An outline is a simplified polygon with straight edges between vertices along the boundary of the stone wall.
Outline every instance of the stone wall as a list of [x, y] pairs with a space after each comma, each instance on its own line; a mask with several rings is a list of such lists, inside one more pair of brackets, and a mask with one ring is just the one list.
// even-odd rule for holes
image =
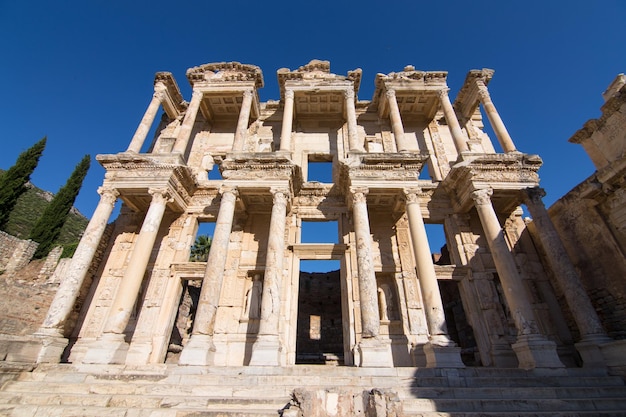
[[10, 274], [23, 267], [30, 261], [38, 245], [37, 243], [30, 240], [23, 240], [0, 231], [0, 271], [4, 271], [4, 273]]

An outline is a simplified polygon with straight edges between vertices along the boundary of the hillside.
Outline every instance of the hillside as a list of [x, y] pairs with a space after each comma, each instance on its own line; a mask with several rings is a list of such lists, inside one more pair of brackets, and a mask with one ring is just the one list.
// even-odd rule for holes
[[[31, 229], [53, 197], [52, 193], [43, 190], [29, 183], [27, 185], [28, 189], [19, 199], [14, 209], [10, 215], [8, 224], [5, 231], [10, 234], [19, 238], [26, 239]], [[78, 242], [89, 220], [74, 208], [70, 212], [66, 222], [57, 241], [58, 244], [65, 246]]]

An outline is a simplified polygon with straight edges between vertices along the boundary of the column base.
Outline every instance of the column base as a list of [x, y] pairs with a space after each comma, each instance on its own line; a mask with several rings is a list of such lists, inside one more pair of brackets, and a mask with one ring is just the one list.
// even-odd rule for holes
[[424, 345], [424, 353], [426, 357], [426, 367], [431, 368], [464, 368], [465, 366], [460, 356], [461, 348], [456, 346], [454, 343], [449, 341], [449, 344], [445, 345], [439, 344], [434, 341], [430, 341]]
[[37, 363], [60, 363], [64, 352], [69, 343], [69, 340], [63, 336], [61, 332], [57, 329], [40, 328], [37, 332], [34, 333], [34, 336], [41, 340], [41, 347], [37, 359]]
[[153, 349], [153, 345], [151, 339], [145, 340], [132, 340], [127, 353], [125, 361], [125, 364], [130, 365], [144, 365], [149, 363], [149, 359]]
[[364, 338], [358, 343], [357, 348], [359, 355], [359, 367], [393, 367], [393, 359], [391, 349], [391, 340], [387, 340], [374, 338]]
[[213, 343], [212, 336], [201, 334], [192, 334], [188, 342], [183, 349], [179, 358], [178, 363], [180, 365], [189, 365], [204, 366], [213, 365], [215, 352], [215, 347]]
[[282, 347], [278, 335], [260, 335], [253, 345], [249, 366], [280, 366], [280, 354]]
[[600, 346], [609, 343], [613, 340], [605, 335], [590, 335], [584, 337], [581, 341], [575, 344], [576, 349], [580, 355], [580, 356], [583, 361], [583, 367], [606, 367], [605, 359]]
[[615, 375], [619, 375], [626, 378], [626, 340], [611, 340], [611, 341], [601, 346], [600, 349], [606, 363], [609, 369], [609, 373]]
[[82, 360], [83, 363], [92, 364], [124, 364], [128, 352], [129, 346], [126, 342], [123, 334], [105, 333], [95, 341], [90, 343], [87, 351]]
[[520, 335], [512, 347], [518, 359], [519, 365], [518, 367], [523, 369], [546, 368], [560, 368], [564, 367], [557, 354], [556, 343], [548, 340], [543, 335]]

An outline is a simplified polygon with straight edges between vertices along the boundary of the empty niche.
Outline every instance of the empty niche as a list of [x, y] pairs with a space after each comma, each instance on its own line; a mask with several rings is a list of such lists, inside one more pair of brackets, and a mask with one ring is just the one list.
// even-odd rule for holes
[[307, 181], [312, 182], [333, 183], [333, 163], [330, 155], [324, 155], [308, 154]]

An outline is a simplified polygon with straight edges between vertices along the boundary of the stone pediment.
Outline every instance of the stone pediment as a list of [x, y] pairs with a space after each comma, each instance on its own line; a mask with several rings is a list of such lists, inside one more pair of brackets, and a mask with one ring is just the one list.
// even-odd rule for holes
[[248, 82], [253, 81], [256, 89], [263, 87], [264, 83], [261, 69], [257, 66], [248, 64], [242, 64], [238, 62], [221, 62], [219, 63], [210, 63], [188, 69], [186, 75], [191, 85], [193, 85], [197, 82], [216, 83]]
[[287, 68], [282, 68], [277, 70], [277, 74], [280, 90], [281, 100], [284, 100], [285, 82], [292, 80], [308, 82], [313, 87], [318, 84], [327, 86], [337, 83], [343, 86], [346, 81], [353, 83], [354, 87], [355, 95], [357, 94], [359, 89], [362, 75], [362, 70], [359, 68], [348, 72], [347, 76], [336, 75], [330, 72], [330, 62], [314, 59], [306, 65], [300, 67], [296, 70], [292, 71]]

